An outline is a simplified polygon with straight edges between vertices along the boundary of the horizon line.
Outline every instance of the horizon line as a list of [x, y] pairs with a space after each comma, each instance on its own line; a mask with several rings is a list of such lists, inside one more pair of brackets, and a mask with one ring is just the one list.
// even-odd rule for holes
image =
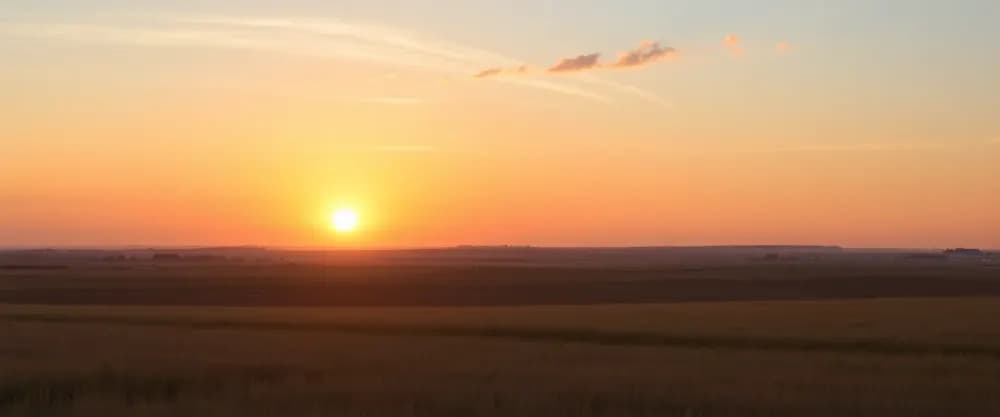
[[782, 244], [763, 243], [759, 244], [728, 244], [658, 245], [544, 245], [522, 244], [470, 244], [395, 246], [354, 246], [292, 245], [259, 245], [247, 244], [225, 245], [189, 245], [185, 244], [169, 245], [144, 244], [102, 245], [0, 245], [0, 252], [13, 251], [72, 250], [103, 250], [107, 251], [120, 250], [130, 251], [149, 250], [210, 250], [249, 249], [283, 251], [373, 251], [435, 250], [458, 249], [522, 249], [526, 248], [537, 249], [661, 249], [732, 248], [822, 248], [846, 250], [875, 250], [898, 251], [917, 250], [932, 251], [961, 248], [977, 249], [987, 251], [1000, 251], [1000, 248], [984, 247], [977, 247], [973, 245], [928, 247], [882, 246], [845, 246], [837, 244]]

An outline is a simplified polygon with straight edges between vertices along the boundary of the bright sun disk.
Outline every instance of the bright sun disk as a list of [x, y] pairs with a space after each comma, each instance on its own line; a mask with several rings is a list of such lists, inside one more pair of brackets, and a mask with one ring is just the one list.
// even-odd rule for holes
[[346, 232], [356, 229], [358, 222], [358, 217], [356, 212], [351, 209], [339, 209], [332, 214], [332, 224], [335, 230], [342, 232]]

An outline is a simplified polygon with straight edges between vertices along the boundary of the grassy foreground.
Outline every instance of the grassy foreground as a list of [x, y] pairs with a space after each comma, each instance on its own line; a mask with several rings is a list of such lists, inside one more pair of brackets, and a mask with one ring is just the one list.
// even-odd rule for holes
[[895, 299], [891, 300], [466, 308], [245, 309], [227, 308], [0, 306], [0, 415], [147, 415], [516, 416], [905, 416], [1000, 415], [1000, 325], [1000, 299]]

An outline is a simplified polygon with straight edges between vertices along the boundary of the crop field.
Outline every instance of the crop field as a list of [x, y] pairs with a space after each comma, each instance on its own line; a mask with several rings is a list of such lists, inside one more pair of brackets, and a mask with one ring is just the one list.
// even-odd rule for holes
[[0, 303], [88, 305], [156, 305], [274, 307], [415, 306], [479, 306], [620, 304], [707, 301], [808, 300], [834, 299], [967, 296], [1000, 296], [1000, 266], [905, 263], [866, 263], [856, 260], [832, 260], [821, 263], [727, 264], [720, 261], [686, 264], [648, 264], [641, 260], [620, 264], [581, 265], [576, 262], [547, 266], [547, 254], [530, 264], [463, 264], [438, 263], [423, 265], [399, 264], [334, 265], [281, 263], [255, 264], [180, 262], [62, 262], [6, 265], [0, 255]]
[[471, 248], [425, 251], [338, 252], [241, 249], [195, 250], [163, 255], [151, 250], [107, 251], [0, 251], [0, 416], [383, 416], [387, 417], [564, 416], [776, 416], [1000, 416], [1000, 271], [993, 257], [972, 260], [824, 248], [783, 248], [781, 256], [768, 256], [774, 247], [597, 249]]
[[1000, 336], [1000, 299], [990, 298], [899, 299], [498, 307], [294, 308], [37, 306], [3, 305], [0, 314], [0, 414], [16, 416], [216, 415], [222, 413], [255, 416], [311, 415], [440, 416], [894, 416], [998, 415], [1000, 406]]

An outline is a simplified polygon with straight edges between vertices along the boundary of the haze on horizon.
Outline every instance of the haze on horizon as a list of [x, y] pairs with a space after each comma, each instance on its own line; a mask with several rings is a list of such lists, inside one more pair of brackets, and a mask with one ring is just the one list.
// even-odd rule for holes
[[[996, 35], [1000, 4], [992, 1], [824, 1], [698, 2], [638, 0], [616, 2], [586, 1], [248, 1], [233, 3], [101, 0], [88, 2], [11, 0], [0, 7], [0, 246], [234, 245], [352, 247], [402, 247], [501, 244], [553, 246], [763, 244], [829, 244], [853, 247], [1000, 247], [1000, 81], [1000, 39]], [[330, 215], [350, 208], [358, 223], [336, 234]]]

